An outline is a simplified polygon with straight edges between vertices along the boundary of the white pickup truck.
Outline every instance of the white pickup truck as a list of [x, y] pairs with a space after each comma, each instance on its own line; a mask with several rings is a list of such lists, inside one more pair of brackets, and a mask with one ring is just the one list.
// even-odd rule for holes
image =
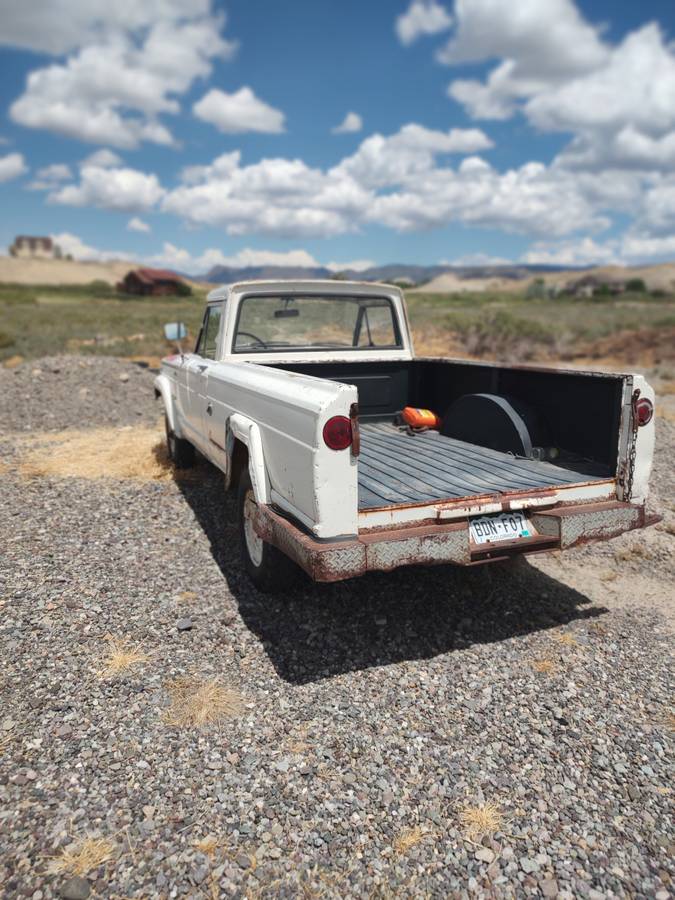
[[[193, 464], [195, 448], [224, 473], [227, 487], [237, 488], [242, 561], [254, 583], [262, 590], [281, 589], [300, 567], [315, 581], [333, 581], [410, 564], [478, 564], [605, 539], [652, 523], [645, 509], [654, 443], [654, 393], [641, 375], [583, 372], [414, 356], [404, 297], [390, 285], [333, 281], [250, 281], [212, 290], [194, 351], [164, 358], [154, 389], [164, 408], [169, 456], [179, 468]], [[430, 428], [416, 427], [418, 409], [433, 411]]]

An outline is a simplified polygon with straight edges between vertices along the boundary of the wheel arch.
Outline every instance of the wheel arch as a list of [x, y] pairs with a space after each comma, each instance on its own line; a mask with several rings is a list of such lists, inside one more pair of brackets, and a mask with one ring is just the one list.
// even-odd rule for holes
[[[255, 422], [239, 413], [234, 413], [229, 419], [227, 425], [228, 437], [227, 441], [229, 461], [230, 483], [234, 483], [235, 472], [238, 480], [241, 472], [241, 467], [237, 472], [235, 465], [244, 466], [244, 450], [256, 502], [260, 504], [270, 504], [270, 487], [264, 457], [264, 451], [259, 427]], [[242, 449], [237, 450], [237, 444], [241, 445]]]

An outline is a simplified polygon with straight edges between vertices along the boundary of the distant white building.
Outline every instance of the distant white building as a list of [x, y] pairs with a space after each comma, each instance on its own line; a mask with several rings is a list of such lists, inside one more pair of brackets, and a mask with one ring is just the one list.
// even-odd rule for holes
[[9, 249], [10, 256], [17, 258], [50, 259], [60, 259], [62, 256], [61, 248], [49, 237], [33, 236], [17, 236]]

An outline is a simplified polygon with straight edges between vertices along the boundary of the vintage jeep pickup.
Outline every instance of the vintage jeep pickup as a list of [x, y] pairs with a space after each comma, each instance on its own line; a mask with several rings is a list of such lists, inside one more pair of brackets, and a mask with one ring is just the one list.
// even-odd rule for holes
[[315, 581], [333, 581], [410, 564], [478, 564], [605, 539], [650, 524], [645, 508], [654, 443], [654, 393], [643, 377], [632, 374], [606, 374], [414, 356], [404, 297], [390, 285], [333, 281], [250, 281], [217, 288], [210, 293], [195, 350], [164, 358], [154, 389], [164, 408], [169, 456], [179, 468], [193, 464], [195, 448], [224, 473], [226, 486], [237, 490], [241, 552], [247, 572], [261, 590], [281, 589], [300, 567]]

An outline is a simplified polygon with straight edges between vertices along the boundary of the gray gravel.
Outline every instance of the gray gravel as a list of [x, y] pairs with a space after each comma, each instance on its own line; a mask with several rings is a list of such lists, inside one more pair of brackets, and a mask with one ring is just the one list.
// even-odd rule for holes
[[[404, 570], [331, 586], [303, 585], [285, 599], [269, 599], [250, 587], [239, 566], [232, 504], [217, 473], [202, 465], [197, 480], [180, 484], [19, 478], [10, 467], [19, 445], [10, 435], [2, 439], [0, 527], [0, 746], [0, 883], [6, 897], [51, 898], [69, 890], [70, 874], [49, 874], [49, 859], [88, 834], [111, 840], [113, 859], [85, 875], [93, 896], [410, 897], [436, 896], [671, 897], [675, 843], [672, 822], [672, 637], [658, 608], [621, 608], [572, 586], [594, 562], [593, 548], [564, 556], [567, 577], [526, 563], [510, 568]], [[7, 432], [157, 421], [149, 373], [123, 360], [62, 358], [0, 371], [0, 418]], [[192, 674], [216, 677], [243, 695], [246, 706], [235, 719], [207, 730], [178, 729], [164, 723], [167, 681]], [[108, 634], [140, 643], [151, 659], [113, 681], [97, 677]], [[504, 819], [495, 834], [469, 841], [460, 817], [464, 806], [497, 803]], [[671, 562], [658, 556], [643, 563], [666, 593]], [[211, 854], [194, 844], [209, 835], [218, 842]], [[671, 467], [673, 444], [658, 451]], [[397, 839], [418, 828], [407, 849]], [[541, 660], [554, 665], [552, 673], [535, 670]], [[100, 402], [82, 401], [85, 386]]]

